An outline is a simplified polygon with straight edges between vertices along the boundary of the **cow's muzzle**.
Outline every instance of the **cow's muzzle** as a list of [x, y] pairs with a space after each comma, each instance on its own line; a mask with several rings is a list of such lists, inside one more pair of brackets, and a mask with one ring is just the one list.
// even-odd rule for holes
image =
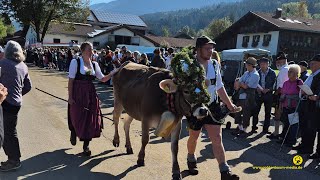
[[202, 104], [199, 105], [193, 108], [194, 109], [192, 115], [198, 119], [201, 119], [209, 115], [209, 109], [205, 106]]

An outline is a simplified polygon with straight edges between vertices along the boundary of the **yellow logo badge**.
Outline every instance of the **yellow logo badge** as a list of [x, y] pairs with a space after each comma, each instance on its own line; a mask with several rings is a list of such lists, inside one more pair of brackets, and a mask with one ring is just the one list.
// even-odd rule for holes
[[302, 164], [303, 160], [303, 158], [299, 155], [297, 155], [293, 157], [293, 163], [298, 166]]

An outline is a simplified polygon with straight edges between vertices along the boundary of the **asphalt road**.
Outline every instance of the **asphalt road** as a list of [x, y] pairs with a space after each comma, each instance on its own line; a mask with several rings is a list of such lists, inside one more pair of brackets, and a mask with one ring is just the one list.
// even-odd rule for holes
[[[92, 153], [92, 157], [82, 157], [78, 154], [82, 151], [82, 143], [78, 141], [77, 146], [72, 146], [69, 141], [69, 131], [67, 125], [67, 103], [49, 96], [35, 89], [36, 87], [67, 100], [67, 77], [66, 73], [30, 67], [30, 73], [34, 89], [25, 96], [22, 108], [19, 114], [18, 131], [22, 156], [22, 168], [14, 172], [0, 173], [0, 180], [26, 179], [47, 180], [64, 179], [68, 180], [89, 179], [134, 179], [141, 180], [167, 179], [171, 179], [171, 155], [169, 142], [155, 136], [150, 131], [150, 143], [147, 147], [146, 152], [145, 167], [136, 167], [137, 154], [140, 148], [141, 135], [141, 124], [137, 121], [133, 121], [130, 131], [134, 155], [125, 155], [124, 129], [120, 128], [120, 148], [114, 148], [112, 142], [114, 128], [110, 120], [104, 119], [104, 125], [103, 136], [93, 140], [90, 146]], [[304, 155], [303, 170], [254, 169], [253, 166], [294, 166], [292, 160], [296, 152], [285, 147], [279, 152], [280, 145], [268, 139], [262, 134], [254, 134], [245, 139], [233, 137], [228, 130], [223, 130], [223, 142], [225, 146], [227, 159], [234, 173], [240, 174], [241, 179], [290, 179], [320, 179], [320, 171], [317, 167], [319, 162], [310, 160]], [[199, 140], [197, 151], [199, 172], [198, 176], [191, 176], [187, 173], [186, 158], [187, 153], [186, 146], [188, 133], [184, 121], [179, 150], [179, 158], [180, 166], [184, 179], [220, 179], [218, 164], [212, 153], [210, 143], [205, 131]], [[103, 114], [112, 118], [113, 103], [112, 88], [105, 85], [97, 84], [97, 91], [102, 102]], [[0, 161], [6, 160], [3, 150], [0, 150]], [[126, 116], [124, 113], [121, 117], [125, 120]], [[227, 121], [233, 121], [229, 117]], [[258, 130], [261, 131], [261, 125]]]

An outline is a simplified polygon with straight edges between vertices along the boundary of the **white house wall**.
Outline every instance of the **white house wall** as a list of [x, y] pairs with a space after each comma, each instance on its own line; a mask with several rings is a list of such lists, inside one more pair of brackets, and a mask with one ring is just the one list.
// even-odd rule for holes
[[43, 43], [53, 43], [53, 39], [60, 39], [60, 43], [70, 43], [72, 39], [73, 40], [76, 40], [80, 44], [85, 41], [86, 41], [86, 38], [85, 37], [75, 36], [60, 34], [46, 34], [45, 38], [44, 39]]
[[91, 42], [91, 43], [95, 42], [99, 42], [100, 47], [101, 46], [104, 46], [108, 41], [108, 35], [109, 37], [110, 33], [104, 33], [106, 34], [102, 34], [89, 39], [87, 40]]
[[[259, 48], [269, 50], [271, 53], [271, 55], [276, 55], [277, 51], [279, 36], [279, 31], [270, 31], [272, 32], [264, 33], [257, 33], [239, 34], [237, 36], [237, 40], [236, 49], [246, 49]], [[264, 35], [268, 35], [266, 34], [271, 34], [271, 39], [268, 46], [263, 46], [263, 39]], [[253, 36], [255, 35], [260, 35], [260, 39], [258, 44], [256, 47], [252, 47]], [[250, 38], [249, 37], [248, 47], [242, 47], [243, 38], [245, 36], [249, 36]]]
[[33, 27], [33, 26], [30, 25], [26, 35], [26, 43], [28, 42], [30, 44], [35, 44], [37, 41], [37, 36], [35, 31]]
[[95, 42], [99, 42], [100, 46], [101, 46], [105, 45], [108, 41], [109, 34], [110, 35], [127, 36], [134, 37], [138, 37], [140, 38], [140, 42], [139, 45], [141, 46], [150, 47], [154, 47], [155, 45], [151, 42], [138, 35], [134, 36], [135, 35], [134, 32], [131, 31], [125, 28], [121, 28], [121, 29], [116, 30], [112, 33], [107, 33], [96, 36], [87, 40], [91, 42], [91, 43]]
[[134, 35], [135, 34], [131, 31], [125, 28], [120, 28], [122, 29], [115, 30], [113, 33], [113, 35], [128, 36], [129, 36], [133, 37]]

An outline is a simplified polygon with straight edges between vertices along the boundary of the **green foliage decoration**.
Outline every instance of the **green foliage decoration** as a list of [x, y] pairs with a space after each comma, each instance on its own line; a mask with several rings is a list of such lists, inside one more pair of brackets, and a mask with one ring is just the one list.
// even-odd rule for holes
[[207, 104], [210, 100], [210, 96], [206, 88], [205, 83], [205, 73], [204, 69], [197, 60], [193, 59], [191, 55], [186, 52], [180, 52], [175, 55], [171, 62], [171, 66], [174, 78], [175, 83], [178, 85], [179, 89], [186, 89], [190, 90], [191, 100], [192, 103], [203, 103]]

